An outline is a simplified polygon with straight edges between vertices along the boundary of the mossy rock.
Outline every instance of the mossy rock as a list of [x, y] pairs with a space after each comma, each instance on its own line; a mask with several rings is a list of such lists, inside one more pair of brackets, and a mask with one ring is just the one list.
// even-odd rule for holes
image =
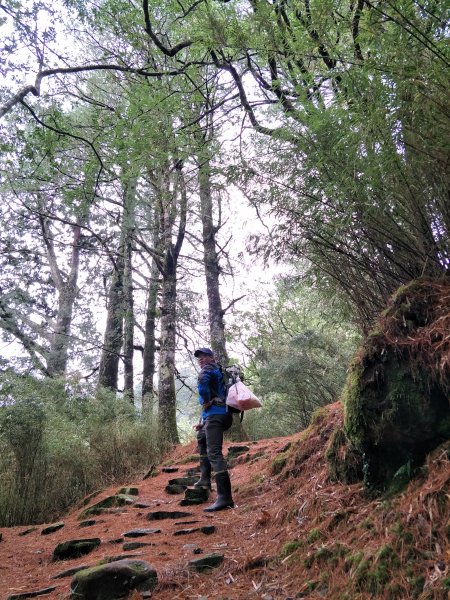
[[343, 429], [337, 429], [332, 435], [329, 447], [326, 452], [326, 457], [330, 473], [330, 480], [337, 481], [347, 484], [352, 484], [362, 480], [363, 476], [363, 455], [348, 439]]
[[208, 571], [218, 566], [222, 563], [224, 559], [224, 555], [216, 553], [212, 553], [193, 560], [189, 561], [189, 568], [199, 572]]
[[139, 495], [139, 491], [137, 487], [122, 487], [115, 493], [118, 495], [137, 496]]
[[[443, 337], [449, 333], [441, 328], [450, 311], [449, 282], [438, 285], [434, 282], [418, 281], [400, 289], [359, 352], [351, 368], [343, 394], [345, 413], [344, 432], [350, 443], [364, 456], [363, 471], [364, 481], [368, 488], [377, 491], [386, 491], [393, 483], [393, 491], [401, 489], [422, 465], [426, 455], [443, 442], [450, 439], [450, 406], [448, 399], [450, 384], [450, 371], [439, 366], [443, 359], [441, 346]], [[335, 440], [334, 452], [342, 447], [341, 440]], [[397, 473], [397, 482], [393, 481]]]
[[79, 516], [79, 519], [85, 519], [86, 517], [93, 516], [101, 514], [111, 508], [115, 507], [119, 507], [132, 504], [136, 501], [133, 497], [123, 494], [117, 494], [108, 497], [98, 502], [82, 511]]
[[53, 560], [66, 560], [79, 557], [87, 554], [93, 551], [100, 545], [101, 541], [99, 538], [86, 538], [82, 539], [69, 540], [61, 543], [56, 546], [53, 553]]
[[168, 485], [175, 485], [188, 487], [189, 486], [193, 486], [199, 478], [195, 476], [191, 476], [189, 477], [180, 477], [171, 479], [168, 481]]
[[78, 600], [113, 600], [127, 596], [132, 590], [145, 591], [152, 591], [158, 582], [156, 570], [149, 564], [140, 560], [122, 560], [89, 568], [76, 573], [71, 584], [71, 598]]
[[44, 535], [48, 535], [55, 532], [59, 530], [65, 526], [64, 522], [58, 522], [47, 526], [41, 530], [41, 534]]

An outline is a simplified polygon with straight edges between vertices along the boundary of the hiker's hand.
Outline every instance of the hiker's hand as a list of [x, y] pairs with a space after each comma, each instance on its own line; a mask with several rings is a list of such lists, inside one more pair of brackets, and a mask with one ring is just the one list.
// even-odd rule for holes
[[203, 428], [203, 425], [201, 424], [195, 424], [193, 427], [194, 430], [197, 431], [198, 431]]

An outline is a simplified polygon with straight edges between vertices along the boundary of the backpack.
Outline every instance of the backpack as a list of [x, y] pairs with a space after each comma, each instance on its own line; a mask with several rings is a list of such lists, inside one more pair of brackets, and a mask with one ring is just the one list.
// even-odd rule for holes
[[241, 422], [242, 422], [244, 411], [256, 408], [263, 406], [262, 405], [258, 398], [242, 383], [242, 374], [238, 366], [234, 365], [225, 368], [225, 373], [222, 372], [226, 386], [226, 398], [225, 400], [229, 411], [233, 413], [241, 413]]

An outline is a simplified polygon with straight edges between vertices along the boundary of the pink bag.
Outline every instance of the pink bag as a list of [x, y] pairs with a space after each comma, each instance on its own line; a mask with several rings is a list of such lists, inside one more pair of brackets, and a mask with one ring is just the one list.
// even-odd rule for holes
[[228, 391], [226, 402], [226, 404], [240, 411], [245, 411], [254, 408], [262, 407], [262, 405], [258, 398], [252, 393], [250, 389], [245, 386], [242, 382], [239, 380], [232, 384]]

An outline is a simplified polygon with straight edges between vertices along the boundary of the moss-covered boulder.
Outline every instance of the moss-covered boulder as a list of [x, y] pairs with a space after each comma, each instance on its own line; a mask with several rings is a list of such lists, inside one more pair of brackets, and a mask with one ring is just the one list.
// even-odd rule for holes
[[71, 582], [71, 598], [78, 600], [112, 600], [125, 597], [133, 590], [144, 591], [151, 591], [157, 584], [157, 573], [151, 565], [143, 561], [127, 559], [89, 568], [76, 573]]
[[[382, 491], [393, 485], [399, 476], [405, 482], [404, 473], [410, 475], [422, 464], [427, 453], [450, 438], [450, 405], [449, 401], [450, 379], [450, 281], [416, 281], [400, 288], [359, 352], [351, 368], [343, 396], [345, 415], [344, 433], [354, 451], [363, 457], [363, 471], [365, 484], [373, 490]], [[343, 437], [335, 441], [334, 454], [338, 456]], [[328, 457], [332, 466], [338, 464], [330, 452]], [[344, 473], [337, 473], [338, 478], [345, 479], [348, 474], [344, 468]]]
[[75, 539], [60, 543], [55, 548], [53, 554], [53, 560], [66, 560], [80, 557], [93, 551], [100, 545], [101, 541], [99, 538], [85, 538], [81, 539]]

